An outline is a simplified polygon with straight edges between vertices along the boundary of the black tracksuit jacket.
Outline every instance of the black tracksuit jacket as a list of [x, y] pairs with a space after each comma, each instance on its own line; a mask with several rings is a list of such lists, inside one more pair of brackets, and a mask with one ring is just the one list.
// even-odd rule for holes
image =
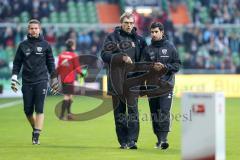
[[152, 40], [151, 45], [147, 46], [144, 51], [144, 57], [145, 61], [150, 62], [159, 62], [165, 65], [165, 66], [167, 70], [166, 74], [161, 77], [161, 79], [168, 82], [173, 86], [174, 86], [175, 82], [175, 73], [179, 71], [181, 64], [181, 60], [180, 62], [179, 56], [176, 49], [173, 44], [171, 44], [164, 36], [163, 39], [162, 39], [158, 41], [153, 41]]
[[55, 70], [55, 66], [54, 59], [51, 47], [46, 40], [45, 41], [41, 35], [37, 38], [31, 37], [28, 35], [26, 40], [23, 41], [19, 44], [13, 63], [12, 75], [18, 75], [22, 67], [22, 83], [25, 84], [33, 84], [41, 82], [45, 80], [47, 81], [50, 73], [50, 75], [56, 74]]

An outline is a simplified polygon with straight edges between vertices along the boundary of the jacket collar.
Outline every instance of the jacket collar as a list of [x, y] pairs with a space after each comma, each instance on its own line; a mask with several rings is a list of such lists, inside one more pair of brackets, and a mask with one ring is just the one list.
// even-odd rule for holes
[[164, 35], [163, 38], [160, 40], [156, 40], [158, 41], [151, 40], [151, 45], [157, 47], [162, 47], [163, 45], [167, 40], [167, 39]]
[[43, 39], [43, 37], [40, 33], [39, 37], [35, 38], [37, 37], [32, 37], [29, 33], [27, 36], [27, 39], [34, 42], [38, 41], [42, 41]]
[[116, 26], [114, 32], [120, 34], [124, 36], [135, 37], [136, 37], [137, 33], [136, 34], [137, 28], [135, 27], [134, 26], [132, 30], [131, 33], [129, 33], [123, 30], [121, 26], [117, 26], [117, 28]]

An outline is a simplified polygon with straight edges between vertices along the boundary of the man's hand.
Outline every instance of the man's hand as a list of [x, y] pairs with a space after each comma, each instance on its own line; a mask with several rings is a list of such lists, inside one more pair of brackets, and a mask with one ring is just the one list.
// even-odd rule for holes
[[57, 76], [53, 76], [52, 78], [51, 76], [50, 84], [51, 90], [50, 90], [53, 95], [56, 95], [59, 91], [59, 84], [58, 77]]
[[133, 63], [130, 57], [128, 56], [123, 56], [123, 60], [125, 63], [132, 64]]
[[18, 90], [18, 88], [20, 85], [19, 81], [17, 79], [17, 75], [13, 75], [11, 79], [11, 89], [15, 92], [19, 91]]
[[154, 63], [153, 67], [156, 71], [160, 71], [165, 68], [164, 64], [163, 64], [159, 62], [155, 63]]

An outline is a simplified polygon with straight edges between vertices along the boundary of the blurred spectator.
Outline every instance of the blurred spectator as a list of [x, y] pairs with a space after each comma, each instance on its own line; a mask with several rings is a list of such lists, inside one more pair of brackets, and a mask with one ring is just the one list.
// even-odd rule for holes
[[41, 15], [40, 17], [39, 9], [38, 8], [34, 8], [32, 11], [31, 16], [32, 19], [40, 19]]
[[6, 54], [6, 53], [3, 47], [3, 45], [0, 45], [0, 69], [7, 66], [6, 57], [7, 59]]
[[13, 1], [12, 5], [13, 3], [12, 10], [13, 16], [19, 16], [22, 10], [21, 5], [20, 7], [20, 3], [18, 3], [18, 0], [13, 0]]
[[60, 1], [56, 1], [55, 5], [56, 7], [56, 11], [61, 12], [67, 11], [67, 0], [58, 0]]
[[153, 19], [151, 20], [154, 21], [161, 22], [163, 25], [167, 19], [167, 15], [168, 16], [166, 12], [160, 9], [156, 10], [153, 10], [153, 11], [152, 15], [151, 15]]
[[[32, 7], [31, 2], [31, 0], [23, 0], [22, 3], [20, 3], [22, 10], [23, 11], [29, 11], [27, 12], [31, 11]], [[19, 4], [19, 1], [18, 2]]]
[[41, 19], [43, 17], [48, 17], [50, 14], [50, 10], [49, 6], [47, 2], [43, 2], [41, 5], [40, 10], [40, 15]]
[[31, 2], [32, 4], [32, 8], [31, 6], [32, 10], [38, 10], [40, 7], [40, 0], [32, 0]]
[[[240, 72], [240, 34], [239, 29], [230, 26], [230, 28], [219, 26], [212, 27], [212, 24], [240, 24], [240, 0], [234, 0], [229, 1], [225, 0], [200, 0], [198, 1], [190, 1], [194, 4], [192, 9], [188, 9], [191, 13], [194, 27], [174, 27], [172, 20], [167, 11], [160, 8], [158, 8], [149, 15], [145, 14], [140, 14], [133, 10], [136, 20], [136, 26], [139, 32], [149, 40], [148, 33], [150, 25], [152, 21], [158, 21], [163, 23], [165, 28], [165, 33], [170, 41], [173, 41], [181, 54], [180, 54], [183, 61], [183, 68], [188, 69], [225, 69]], [[77, 28], [56, 27], [54, 26], [45, 28], [43, 33], [45, 38], [56, 50], [60, 50], [64, 46], [64, 42], [69, 38], [75, 39], [77, 43], [77, 52], [81, 54], [90, 54], [97, 55], [100, 48], [108, 31], [102, 30], [81, 31]], [[43, 17], [49, 17], [52, 11], [57, 12], [63, 12], [67, 11], [69, 0], [54, 0], [50, 1], [44, 0], [24, 0], [20, 1], [16, 0], [0, 0], [0, 22], [13, 22], [13, 17], [18, 16], [21, 18], [21, 13], [25, 11], [34, 18], [40, 19]], [[20, 26], [16, 27], [0, 27], [0, 45], [2, 49], [10, 48], [15, 51], [15, 45], [25, 38], [24, 36], [24, 32]], [[173, 7], [176, 7], [180, 3], [184, 3], [188, 6], [185, 0], [172, 0], [167, 3], [173, 3]], [[72, 0], [75, 2], [87, 2], [87, 0]], [[103, 0], [96, 0], [93, 2], [98, 2]], [[203, 27], [197, 24], [204, 24]], [[116, 2], [118, 1], [112, 0], [110, 2]]]
[[143, 22], [143, 16], [141, 15], [137, 12], [135, 11], [137, 10], [133, 9], [133, 13], [135, 20], [135, 24], [137, 28], [137, 32], [140, 34], [142, 34], [142, 28], [143, 30], [142, 22], [143, 24], [142, 20]]
[[14, 32], [14, 44], [17, 45], [23, 40], [24, 34], [21, 27], [19, 26], [17, 26], [16, 30]]
[[56, 32], [54, 28], [55, 27], [49, 27], [51, 28], [47, 28], [45, 32], [47, 32], [45, 34], [45, 38], [51, 45], [55, 45], [56, 41]]
[[194, 3], [194, 7], [192, 11], [192, 17], [193, 23], [198, 24], [206, 23], [202, 16], [204, 15], [203, 10], [204, 12], [206, 11], [207, 13], [205, 18], [206, 18], [210, 17], [211, 21], [211, 23], [218, 24], [239, 24], [240, 22], [240, 10], [239, 12], [240, 5], [240, 1], [238, 0], [217, 0], [213, 1], [207, 0], [201, 0], [199, 1], [193, 1]]
[[12, 28], [8, 27], [7, 27], [5, 32], [3, 36], [3, 38], [4, 46], [9, 47], [14, 47], [15, 43], [14, 45], [14, 36]]
[[77, 42], [78, 44], [78, 49], [81, 50], [85, 50], [86, 51], [90, 49], [90, 46], [92, 41], [90, 35], [85, 32], [84, 32], [80, 34], [78, 34]]
[[[237, 70], [240, 65], [240, 60], [239, 56], [240, 52], [240, 37], [239, 30], [229, 29], [212, 28], [208, 26], [203, 28], [195, 27], [188, 27], [184, 29], [180, 28], [174, 29], [174, 35], [170, 34], [169, 39], [173, 41], [179, 49], [180, 55], [182, 55], [183, 64], [183, 68], [188, 69], [188, 68], [197, 69], [220, 69]], [[70, 28], [66, 31], [58, 30], [53, 26], [51, 27], [43, 28], [43, 33], [46, 40], [53, 46], [58, 50], [62, 49], [64, 43], [67, 38], [71, 38], [76, 39], [78, 45], [77, 52], [81, 54], [89, 54], [98, 55], [98, 52], [107, 33], [106, 31], [102, 30], [98, 31], [94, 30], [81, 32], [77, 32], [74, 28]], [[0, 28], [0, 34], [4, 35], [0, 37], [0, 45], [4, 48], [11, 48], [15, 49], [16, 44], [20, 42], [24, 37], [24, 32], [21, 27], [13, 28], [7, 27], [5, 28]]]

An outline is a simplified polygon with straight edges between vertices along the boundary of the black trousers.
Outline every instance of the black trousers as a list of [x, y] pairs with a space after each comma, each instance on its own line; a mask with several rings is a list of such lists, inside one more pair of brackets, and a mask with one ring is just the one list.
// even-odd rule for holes
[[[120, 144], [127, 143], [133, 141], [137, 142], [139, 134], [139, 120], [138, 105], [138, 101], [136, 98], [129, 96], [126, 101], [127, 102], [122, 101], [119, 97], [114, 95], [113, 97], [112, 95], [112, 99], [114, 111], [114, 115], [116, 131], [117, 136]], [[125, 104], [129, 102], [130, 102], [131, 100], [131, 105]]]
[[47, 90], [48, 82], [46, 81], [42, 81], [42, 82], [34, 84], [24, 84], [22, 87], [23, 98], [24, 106], [24, 111], [27, 117], [33, 115], [34, 111], [37, 113], [43, 113], [44, 108], [44, 104], [45, 98], [47, 94]]
[[151, 98], [148, 99], [149, 101], [150, 110], [151, 114], [153, 130], [159, 141], [164, 141], [167, 139], [167, 135], [170, 129], [170, 111], [172, 103], [172, 92], [168, 94], [163, 96]]

